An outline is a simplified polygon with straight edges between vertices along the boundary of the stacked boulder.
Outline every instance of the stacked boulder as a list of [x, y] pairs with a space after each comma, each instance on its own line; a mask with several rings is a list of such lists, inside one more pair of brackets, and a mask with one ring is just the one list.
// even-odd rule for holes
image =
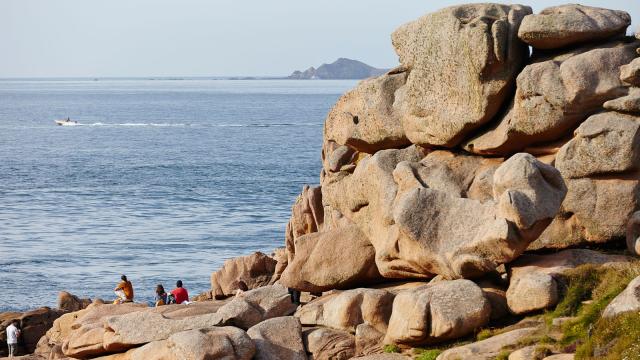
[[[640, 253], [640, 203], [640, 41], [624, 35], [632, 20], [626, 12], [576, 5], [555, 6], [534, 15], [529, 7], [518, 5], [474, 4], [448, 7], [400, 27], [391, 37], [401, 65], [379, 77], [363, 81], [340, 98], [325, 119], [320, 186], [306, 187], [294, 205], [286, 236], [286, 262], [278, 283], [310, 293], [339, 289], [302, 307], [297, 313], [303, 325], [315, 328], [307, 338], [313, 350], [329, 347], [326, 342], [318, 345], [314, 333], [330, 331], [336, 348], [353, 356], [368, 354], [360, 344], [426, 345], [463, 337], [504, 314], [522, 315], [554, 307], [560, 299], [565, 274], [579, 265], [614, 267], [629, 263], [630, 257], [577, 248], [602, 244], [611, 247], [622, 247], [626, 236], [631, 252]], [[395, 280], [422, 282], [413, 288], [396, 291], [365, 288]], [[343, 344], [353, 344], [349, 353]]]

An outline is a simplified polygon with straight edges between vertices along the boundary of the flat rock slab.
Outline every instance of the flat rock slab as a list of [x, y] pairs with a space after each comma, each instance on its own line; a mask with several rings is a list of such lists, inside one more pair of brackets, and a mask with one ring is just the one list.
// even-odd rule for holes
[[523, 19], [518, 32], [518, 36], [521, 40], [538, 49], [554, 49], [582, 43], [595, 41], [619, 35], [624, 35], [626, 29], [631, 23], [631, 16], [626, 12], [573, 4], [545, 8], [539, 14], [529, 15]]
[[524, 328], [497, 335], [481, 341], [462, 346], [449, 349], [440, 354], [437, 358], [439, 360], [454, 360], [463, 359], [486, 360], [494, 360], [505, 347], [516, 344], [523, 339], [534, 334], [539, 329], [535, 328]]

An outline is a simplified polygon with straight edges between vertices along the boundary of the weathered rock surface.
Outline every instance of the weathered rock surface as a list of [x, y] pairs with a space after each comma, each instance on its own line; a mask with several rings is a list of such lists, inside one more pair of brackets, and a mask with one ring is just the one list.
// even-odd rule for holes
[[348, 332], [329, 328], [312, 328], [304, 331], [303, 335], [305, 348], [308, 350], [310, 360], [344, 360], [353, 358], [355, 354], [355, 350], [356, 346], [354, 336]]
[[529, 245], [529, 249], [552, 248], [559, 249], [591, 243], [601, 243], [624, 238], [628, 221], [632, 214], [640, 208], [640, 174], [634, 173], [617, 176], [604, 176], [593, 178], [565, 179], [568, 191], [558, 215], [539, 237]]
[[457, 338], [468, 334], [489, 322], [491, 307], [480, 288], [470, 280], [454, 280], [452, 281], [442, 281], [416, 289], [400, 292], [395, 298], [392, 312], [385, 338], [384, 343], [408, 344], [413, 345], [439, 342]]
[[620, 79], [624, 82], [631, 85], [636, 86], [640, 86], [640, 58], [636, 58], [631, 62], [620, 67]]
[[525, 45], [516, 39], [522, 17], [531, 13], [531, 8], [518, 5], [480, 4], [469, 4], [449, 7], [424, 16], [397, 29], [392, 36], [392, 41], [403, 67], [409, 71], [403, 95], [406, 109], [402, 117], [402, 124], [409, 140], [415, 144], [454, 146], [459, 143], [466, 134], [489, 121], [499, 110], [527, 54]]
[[383, 352], [383, 343], [385, 334], [380, 332], [374, 327], [366, 323], [357, 325], [355, 335], [355, 351], [358, 356], [375, 354]]
[[606, 109], [619, 112], [627, 113], [640, 114], [640, 88], [631, 88], [629, 94], [629, 95], [605, 102], [602, 106]]
[[295, 315], [299, 318], [302, 324], [308, 326], [315, 326], [320, 325], [354, 333], [358, 325], [366, 322], [382, 333], [386, 332], [394, 298], [393, 294], [383, 290], [361, 288], [343, 291], [335, 294], [326, 295], [309, 303], [298, 310]]
[[171, 335], [168, 339], [149, 343], [141, 347], [130, 350], [124, 354], [104, 358], [111, 360], [135, 360], [170, 359], [193, 360], [218, 359], [229, 360], [251, 360], [255, 353], [255, 347], [253, 342], [245, 332], [237, 328], [231, 327], [209, 327], [211, 328], [189, 330]]
[[619, 77], [619, 67], [628, 63], [636, 57], [635, 49], [640, 45], [636, 42], [615, 42], [573, 50], [544, 61], [538, 61], [526, 66], [517, 77], [516, 94], [512, 105], [501, 118], [488, 130], [467, 141], [463, 146], [467, 151], [478, 154], [505, 155], [520, 151], [530, 145], [557, 140], [566, 135], [571, 129], [600, 108], [604, 102], [626, 95], [627, 90]]
[[640, 311], [640, 277], [637, 277], [629, 283], [625, 290], [613, 299], [607, 306], [602, 313], [602, 317], [607, 318], [613, 317], [620, 314], [630, 312], [636, 312]]
[[382, 354], [376, 354], [353, 358], [353, 359], [366, 360], [403, 360], [410, 359], [410, 357], [405, 355], [392, 353], [386, 353]]
[[446, 350], [437, 357], [437, 360], [450, 360], [463, 359], [486, 360], [492, 360], [496, 358], [505, 347], [516, 344], [523, 339], [534, 334], [538, 328], [523, 328], [497, 335], [484, 340]]
[[362, 152], [373, 153], [382, 149], [403, 147], [411, 144], [406, 137], [400, 120], [402, 111], [393, 105], [396, 98], [396, 91], [405, 84], [407, 73], [403, 72], [394, 72], [372, 79], [365, 80], [359, 83], [357, 87], [343, 95], [334, 106], [327, 117], [324, 128], [324, 140], [334, 141], [340, 145], [347, 145], [352, 148]]
[[92, 303], [92, 300], [87, 298], [82, 299], [70, 293], [65, 291], [61, 291], [58, 295], [57, 308], [64, 311], [69, 312], [73, 312], [81, 310], [85, 308]]
[[[353, 174], [339, 181], [323, 186], [323, 199], [360, 227], [375, 247], [377, 267], [383, 276], [391, 278], [428, 278], [439, 274], [449, 278], [476, 277], [516, 258], [532, 240], [536, 238], [555, 215], [566, 190], [560, 175], [555, 168], [544, 164], [527, 154], [515, 155], [497, 168], [491, 178], [478, 176], [477, 184], [472, 174], [466, 180], [456, 173], [459, 162], [442, 163], [438, 168], [429, 163], [430, 154], [424, 161], [418, 148], [412, 147], [402, 150], [384, 150], [361, 160]], [[466, 161], [473, 164], [467, 166], [478, 170], [477, 174], [490, 174], [492, 165], [480, 159]], [[470, 182], [469, 191], [484, 199], [491, 188], [490, 200], [480, 201], [463, 197]]]
[[22, 333], [20, 345], [24, 352], [29, 353], [33, 353], [37, 346], [39, 340], [52, 326], [55, 320], [64, 314], [64, 311], [57, 309], [51, 309], [47, 307], [43, 307], [22, 313], [2, 313], [0, 317], [0, 347], [1, 351], [7, 350], [6, 337], [5, 328], [10, 325], [13, 320], [18, 320]]
[[245, 292], [220, 308], [216, 313], [222, 323], [226, 325], [232, 325], [243, 329], [247, 329], [263, 321], [271, 318], [291, 315], [295, 312], [297, 305], [293, 304], [287, 289], [280, 285], [269, 285]]
[[256, 348], [255, 360], [269, 360], [273, 359], [292, 360], [306, 360], [307, 358], [302, 338], [302, 328], [300, 322], [297, 318], [290, 316], [285, 317], [279, 317], [266, 320], [252, 327], [247, 331], [247, 335], [253, 340]]
[[592, 264], [604, 266], [625, 266], [632, 258], [620, 255], [608, 255], [587, 249], [571, 249], [548, 255], [539, 255], [527, 254], [520, 257], [510, 265], [510, 283], [506, 293], [509, 309], [515, 314], [523, 314], [552, 307], [559, 302], [561, 276], [564, 272], [583, 264]]
[[62, 344], [69, 336], [72, 331], [72, 326], [77, 319], [85, 315], [90, 309], [85, 309], [64, 314], [58, 318], [53, 322], [52, 326], [39, 341], [35, 350], [34, 353], [39, 355], [47, 359], [59, 359], [65, 357], [62, 351]]
[[216, 271], [211, 274], [211, 288], [213, 293], [219, 296], [221, 294], [228, 296], [233, 295], [238, 288], [238, 282], [242, 281], [247, 285], [248, 289], [254, 289], [268, 284], [273, 276], [277, 262], [276, 260], [260, 252], [256, 252], [251, 255], [233, 258], [226, 260], [223, 266], [220, 270]]
[[322, 232], [313, 233], [298, 237], [294, 242], [295, 252], [280, 280], [282, 285], [303, 291], [316, 292], [321, 292], [333, 289], [351, 288], [381, 281], [382, 277], [378, 271], [375, 261], [375, 250], [366, 236], [355, 225], [351, 226]]
[[534, 345], [528, 346], [514, 351], [509, 355], [508, 360], [541, 360], [551, 354], [550, 350], [546, 348], [542, 347], [538, 345]]
[[614, 112], [606, 112], [591, 116], [576, 129], [574, 138], [563, 146], [557, 154], [555, 165], [564, 178], [578, 178], [588, 176], [623, 172], [637, 170], [640, 157], [640, 118]]
[[619, 11], [573, 4], [545, 8], [539, 14], [529, 15], [522, 20], [518, 33], [519, 38], [535, 48], [542, 49], [554, 49], [581, 43], [597, 41], [619, 35], [624, 35], [626, 29], [631, 23], [631, 18], [629, 14], [623, 11]]

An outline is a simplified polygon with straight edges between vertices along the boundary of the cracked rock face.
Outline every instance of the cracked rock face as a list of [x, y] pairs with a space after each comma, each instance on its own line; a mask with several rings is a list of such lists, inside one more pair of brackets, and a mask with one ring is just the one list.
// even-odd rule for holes
[[470, 4], [451, 7], [424, 16], [397, 29], [392, 36], [392, 41], [403, 67], [409, 71], [404, 92], [405, 111], [402, 116], [402, 123], [407, 137], [413, 144], [436, 145], [450, 147], [457, 145], [467, 133], [489, 121], [497, 112], [506, 98], [519, 69], [527, 55], [527, 47], [516, 38], [522, 17], [531, 13], [531, 8], [519, 5], [479, 4]]

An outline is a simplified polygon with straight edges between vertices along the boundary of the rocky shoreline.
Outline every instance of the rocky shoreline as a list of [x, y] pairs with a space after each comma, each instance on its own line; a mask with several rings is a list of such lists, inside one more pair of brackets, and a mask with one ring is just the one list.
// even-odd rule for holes
[[[26, 359], [405, 359], [615, 359], [640, 357], [640, 173], [640, 32], [635, 38], [624, 35], [632, 20], [627, 12], [574, 5], [551, 7], [537, 14], [523, 5], [475, 4], [449, 7], [424, 16], [395, 30], [391, 38], [402, 65], [376, 78], [365, 80], [338, 100], [325, 121], [319, 187], [305, 187], [293, 205], [283, 246], [270, 255], [258, 253], [231, 259], [211, 275], [211, 289], [189, 305], [169, 305], [151, 309], [145, 304], [106, 304], [61, 293], [57, 309], [41, 308], [27, 313], [0, 313], [0, 357], [6, 349], [4, 329], [12, 319], [19, 319], [25, 334], [23, 350]], [[302, 290], [302, 305], [293, 304], [288, 289]], [[235, 296], [241, 280], [250, 290]]]

